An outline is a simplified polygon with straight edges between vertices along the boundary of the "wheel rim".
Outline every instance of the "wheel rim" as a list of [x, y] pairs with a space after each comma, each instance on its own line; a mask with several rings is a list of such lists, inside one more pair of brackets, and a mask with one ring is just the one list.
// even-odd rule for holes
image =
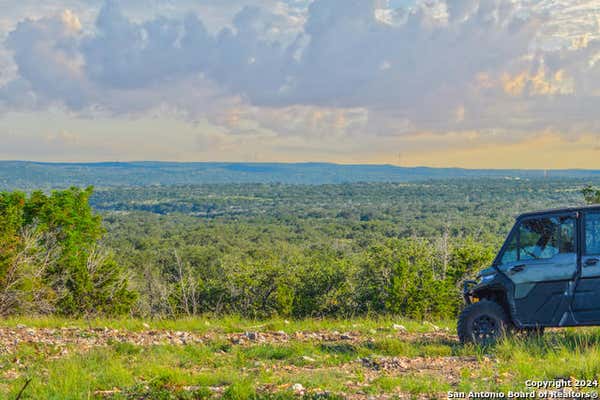
[[480, 343], [487, 344], [493, 342], [500, 336], [501, 332], [501, 327], [499, 323], [496, 319], [491, 317], [487, 315], [482, 315], [473, 320], [472, 329], [473, 335], [475, 342]]

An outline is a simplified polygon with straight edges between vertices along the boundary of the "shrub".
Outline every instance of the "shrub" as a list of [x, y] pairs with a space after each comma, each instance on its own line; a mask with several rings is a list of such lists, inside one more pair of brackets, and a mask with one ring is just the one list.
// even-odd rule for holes
[[44, 313], [55, 312], [67, 315], [111, 314], [128, 312], [136, 296], [128, 288], [128, 280], [123, 270], [114, 260], [111, 254], [102, 248], [99, 243], [104, 233], [101, 218], [92, 212], [88, 202], [93, 188], [84, 189], [72, 188], [64, 191], [55, 191], [48, 195], [38, 191], [28, 196], [19, 192], [0, 194], [0, 290], [2, 294], [0, 312], [7, 314], [28, 311]]

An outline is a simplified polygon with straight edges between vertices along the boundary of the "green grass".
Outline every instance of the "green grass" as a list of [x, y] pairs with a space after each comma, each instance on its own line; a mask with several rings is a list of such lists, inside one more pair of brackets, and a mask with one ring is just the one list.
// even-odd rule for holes
[[408, 374], [408, 375], [389, 377], [391, 376], [383, 376], [376, 379], [373, 383], [373, 393], [392, 393], [396, 392], [409, 393], [414, 395], [423, 394], [433, 395], [435, 394], [447, 392], [451, 387], [445, 380], [433, 375], [422, 375]]
[[288, 320], [280, 318], [267, 320], [252, 320], [240, 318], [235, 316], [173, 319], [152, 319], [146, 320], [131, 318], [109, 318], [67, 319], [50, 316], [43, 317], [9, 317], [0, 321], [0, 327], [11, 327], [24, 326], [38, 328], [99, 328], [122, 329], [132, 331], [143, 331], [151, 329], [162, 330], [188, 331], [198, 333], [216, 332], [221, 333], [229, 333], [249, 331], [282, 331], [288, 333], [300, 331], [321, 331], [356, 332], [368, 334], [375, 330], [383, 332], [394, 332], [393, 325], [402, 325], [410, 332], [431, 332], [435, 327], [453, 330], [455, 326], [454, 320], [438, 321], [433, 324], [419, 322], [402, 318], [387, 317], [346, 319], [316, 319]]
[[[418, 334], [434, 330], [430, 324], [394, 319], [360, 319], [345, 321], [326, 320], [284, 321], [248, 321], [230, 317], [221, 321], [215, 318], [149, 322], [151, 329], [191, 330], [214, 334], [203, 344], [181, 346], [167, 345], [145, 346], [115, 342], [107, 346], [82, 349], [70, 344], [65, 355], [60, 349], [40, 344], [20, 344], [15, 353], [0, 354], [0, 398], [14, 399], [27, 380], [32, 379], [22, 399], [84, 399], [103, 398], [126, 399], [190, 399], [220, 397], [228, 399], [297, 398], [291, 388], [295, 383], [305, 387], [305, 398], [333, 398], [345, 395], [361, 396], [391, 394], [428, 397], [451, 391], [488, 390], [523, 390], [526, 379], [555, 379], [560, 378], [597, 379], [600, 374], [600, 328], [582, 328], [548, 332], [543, 338], [509, 338], [492, 347], [461, 346], [450, 335], [430, 336], [421, 340]], [[289, 333], [304, 331], [356, 332], [359, 337], [353, 340], [320, 341], [291, 339], [284, 343], [247, 342], [243, 345], [231, 344], [225, 332], [266, 331], [284, 330]], [[70, 326], [141, 330], [147, 329], [140, 320], [111, 320], [75, 321], [52, 318], [3, 320], [2, 326], [55, 327]], [[379, 360], [383, 357], [388, 360], [396, 356], [409, 367], [387, 370], [370, 367], [361, 360]], [[443, 371], [432, 367], [421, 357], [456, 366]], [[411, 334], [400, 334], [391, 327], [395, 323], [402, 323]], [[111, 397], [94, 396], [96, 392], [115, 390]], [[435, 323], [438, 327], [449, 328], [452, 322]]]

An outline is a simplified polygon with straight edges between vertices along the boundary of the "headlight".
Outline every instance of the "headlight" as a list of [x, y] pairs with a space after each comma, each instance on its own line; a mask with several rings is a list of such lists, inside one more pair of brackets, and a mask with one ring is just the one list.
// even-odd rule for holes
[[485, 275], [481, 276], [479, 282], [480, 284], [488, 282], [495, 278], [496, 274], [488, 274], [490, 275]]

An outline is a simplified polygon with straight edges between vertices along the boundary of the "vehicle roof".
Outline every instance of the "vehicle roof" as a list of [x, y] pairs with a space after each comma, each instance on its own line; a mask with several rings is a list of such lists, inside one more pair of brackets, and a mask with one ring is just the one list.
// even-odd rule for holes
[[564, 212], [566, 213], [570, 212], [587, 211], [595, 210], [600, 211], [600, 204], [596, 204], [596, 205], [569, 207], [549, 209], [536, 211], [528, 212], [518, 215], [516, 219], [521, 219], [527, 217], [537, 216], [541, 216], [549, 214], [555, 214]]

